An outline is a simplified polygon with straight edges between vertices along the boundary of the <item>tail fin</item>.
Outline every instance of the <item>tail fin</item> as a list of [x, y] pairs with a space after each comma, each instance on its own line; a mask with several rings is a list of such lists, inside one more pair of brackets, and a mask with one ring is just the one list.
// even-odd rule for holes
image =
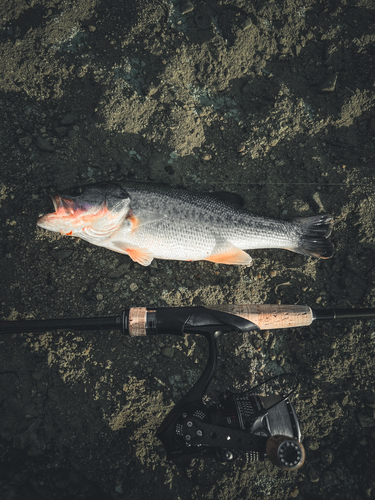
[[332, 243], [329, 239], [333, 225], [333, 219], [331, 215], [326, 214], [297, 219], [296, 222], [300, 225], [301, 237], [301, 244], [297, 248], [293, 248], [292, 250], [299, 253], [325, 259], [331, 258], [335, 250]]

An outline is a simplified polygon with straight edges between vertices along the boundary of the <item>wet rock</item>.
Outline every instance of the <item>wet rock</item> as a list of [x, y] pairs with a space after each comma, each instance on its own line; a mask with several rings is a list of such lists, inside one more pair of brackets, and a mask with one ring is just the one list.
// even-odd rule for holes
[[165, 347], [164, 347], [161, 352], [162, 356], [166, 357], [167, 358], [173, 358], [174, 354], [174, 348], [172, 347], [167, 347], [169, 346]]
[[53, 152], [54, 150], [54, 148], [47, 140], [40, 136], [38, 136], [36, 142], [37, 147], [41, 150], [47, 152]]
[[67, 126], [72, 125], [78, 121], [78, 117], [76, 114], [68, 113], [70, 114], [66, 114], [61, 120], [61, 125], [65, 125]]
[[112, 278], [114, 279], [119, 278], [124, 275], [129, 270], [130, 266], [130, 262], [128, 262], [123, 264], [122, 264], [110, 272], [109, 272], [107, 276], [108, 278]]

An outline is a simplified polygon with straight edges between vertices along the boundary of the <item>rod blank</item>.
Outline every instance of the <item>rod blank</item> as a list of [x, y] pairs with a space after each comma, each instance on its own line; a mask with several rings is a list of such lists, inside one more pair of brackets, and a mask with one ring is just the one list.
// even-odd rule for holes
[[37, 320], [11, 321], [0, 321], [0, 334], [8, 334], [15, 333], [17, 334], [31, 332], [29, 333], [52, 331], [61, 329], [82, 330], [102, 330], [121, 329], [121, 316], [116, 317], [92, 318], [79, 318], [59, 319]]
[[[367, 319], [375, 317], [375, 308], [330, 309], [322, 310], [313, 310], [307, 305], [256, 305], [252, 304], [242, 305], [226, 304], [206, 307], [206, 309], [219, 311], [241, 317], [253, 323], [263, 330], [272, 329], [280, 329], [307, 326], [311, 324], [314, 320]], [[81, 318], [15, 321], [0, 321], [0, 334], [53, 331], [62, 329], [79, 330], [109, 330], [116, 329], [127, 335], [131, 334], [131, 326], [133, 329], [133, 322], [129, 321], [140, 308], [132, 308], [124, 310], [120, 316], [92, 318]], [[179, 310], [188, 315], [195, 309], [191, 308], [159, 308], [153, 309], [141, 308], [144, 313], [142, 317], [144, 335], [151, 333], [151, 323], [155, 324], [156, 330], [159, 326], [159, 332], [177, 334], [173, 320]]]

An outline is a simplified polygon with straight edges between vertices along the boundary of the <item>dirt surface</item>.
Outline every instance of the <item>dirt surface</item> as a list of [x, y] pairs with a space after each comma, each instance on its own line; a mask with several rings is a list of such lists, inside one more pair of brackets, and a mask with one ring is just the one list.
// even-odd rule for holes
[[[375, 202], [374, 170], [375, 160], [375, 3], [371, 0], [334, 1], [156, 0], [11, 0], [0, 4], [0, 201], [1, 207], [0, 286], [2, 319], [34, 319], [117, 315], [124, 307], [232, 303], [306, 304], [316, 308], [345, 307], [375, 307], [374, 226]], [[307, 452], [306, 464], [296, 473], [283, 472], [267, 462], [225, 464], [196, 460], [188, 467], [178, 467], [166, 461], [164, 448], [153, 435], [169, 410], [189, 388], [205, 366], [206, 342], [193, 337], [128, 339], [115, 332], [56, 332], [0, 336], [0, 496], [2, 500], [28, 499], [248, 499], [369, 499], [375, 496], [375, 414], [374, 371], [375, 320], [349, 321], [221, 339], [219, 367], [211, 387], [212, 397], [224, 389], [245, 390], [263, 378], [292, 366], [298, 372], [299, 386], [294, 400]], [[103, 180], [162, 182], [196, 191], [232, 191], [244, 197], [247, 209], [256, 214], [285, 219], [327, 212], [335, 217], [333, 240], [337, 250], [332, 260], [321, 261], [284, 251], [253, 251], [254, 265], [249, 269], [202, 263], [157, 261], [157, 267], [144, 268], [120, 254], [36, 228], [37, 217], [52, 210], [48, 195], [56, 188]]]

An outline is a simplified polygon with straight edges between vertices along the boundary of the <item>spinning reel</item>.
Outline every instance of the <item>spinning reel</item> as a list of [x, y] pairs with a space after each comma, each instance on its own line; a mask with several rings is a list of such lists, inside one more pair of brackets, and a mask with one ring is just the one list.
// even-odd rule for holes
[[[220, 325], [220, 330], [215, 331], [214, 324], [195, 324], [194, 318], [190, 315], [189, 324], [185, 323], [184, 332], [199, 333], [207, 338], [209, 345], [209, 354], [207, 366], [199, 379], [189, 391], [176, 405], [167, 416], [156, 434], [165, 447], [168, 459], [181, 463], [193, 458], [213, 458], [221, 462], [231, 462], [238, 458], [245, 458], [247, 462], [264, 461], [267, 457], [275, 465], [285, 470], [296, 470], [304, 464], [305, 456], [298, 419], [290, 398], [295, 388], [294, 375], [288, 374], [277, 376], [267, 380], [245, 392], [237, 393], [226, 391], [219, 396], [219, 402], [208, 405], [204, 404], [203, 398], [216, 370], [218, 353], [217, 340], [222, 333], [233, 331], [233, 325]], [[291, 389], [289, 382], [293, 378]]]

